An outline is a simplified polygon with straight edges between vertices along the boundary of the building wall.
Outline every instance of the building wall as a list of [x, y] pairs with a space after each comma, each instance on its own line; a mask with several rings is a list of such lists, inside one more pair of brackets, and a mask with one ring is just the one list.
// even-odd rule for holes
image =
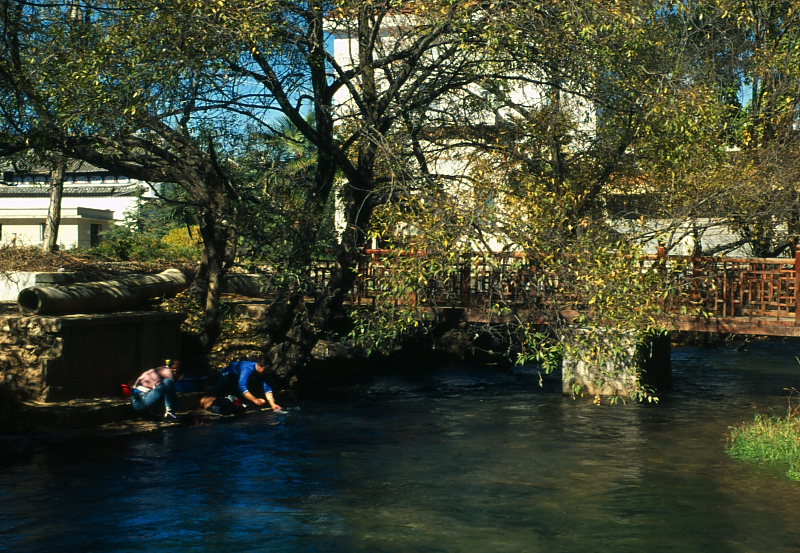
[[[42, 229], [43, 219], [4, 219], [0, 216], [0, 244], [14, 244], [20, 246], [38, 246], [42, 244]], [[99, 225], [99, 231], [103, 232], [112, 227], [115, 221], [107, 221], [72, 219], [62, 219], [59, 227], [58, 240], [59, 246], [63, 248], [88, 248], [92, 246], [92, 225]]]
[[99, 225], [98, 235], [113, 226], [112, 222], [106, 222], [82, 221], [72, 227], [76, 231], [75, 236], [75, 242], [78, 248], [89, 248], [97, 245], [96, 243], [92, 243], [92, 225]]
[[28, 246], [42, 244], [41, 229], [41, 221], [34, 219], [24, 219], [4, 220], [0, 217], [0, 243], [5, 244], [14, 244], [22, 246]]
[[[123, 223], [127, 213], [134, 213], [139, 204], [139, 198], [135, 196], [64, 196], [62, 200], [62, 210], [73, 208], [84, 208], [110, 210], [113, 212], [113, 220], [117, 223]], [[4, 196], [2, 200], [2, 209], [9, 209], [47, 210], [49, 206], [49, 198], [42, 196], [33, 197], [29, 196], [8, 197]]]
[[[103, 232], [125, 221], [127, 216], [138, 209], [141, 196], [129, 193], [125, 195], [114, 196], [92, 195], [65, 195], [62, 199], [61, 209], [62, 213], [58, 236], [58, 245], [63, 248], [87, 248], [92, 246], [92, 225], [99, 225], [99, 232]], [[37, 246], [42, 244], [42, 229], [49, 206], [49, 197], [42, 195], [32, 195], [25, 193], [24, 189], [30, 190], [31, 186], [27, 186], [17, 195], [7, 188], [0, 201], [0, 244], [15, 244], [23, 246]]]
[[[136, 213], [142, 198], [155, 198], [154, 190], [148, 183], [113, 173], [82, 161], [68, 160], [65, 172], [58, 241], [59, 245], [66, 248], [86, 248], [93, 245], [93, 236], [125, 221], [128, 215]], [[48, 185], [51, 167], [41, 166], [20, 170], [0, 166], [0, 221], [1, 229], [0, 244], [16, 243], [21, 245], [36, 246], [42, 243], [42, 225], [46, 220], [50, 201]]]

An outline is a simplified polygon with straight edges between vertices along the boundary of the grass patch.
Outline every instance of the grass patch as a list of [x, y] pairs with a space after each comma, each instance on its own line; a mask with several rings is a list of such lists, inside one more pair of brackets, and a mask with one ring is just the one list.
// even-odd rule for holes
[[787, 476], [793, 480], [800, 481], [800, 418], [791, 408], [789, 413], [785, 417], [770, 416], [756, 414], [753, 421], [730, 429], [728, 451], [731, 456], [738, 459], [761, 464], [771, 464], [787, 468]]

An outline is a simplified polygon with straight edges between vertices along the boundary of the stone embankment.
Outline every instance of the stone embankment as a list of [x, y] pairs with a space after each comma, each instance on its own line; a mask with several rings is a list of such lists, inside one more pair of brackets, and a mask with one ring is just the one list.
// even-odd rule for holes
[[[62, 434], [69, 431], [101, 428], [109, 423], [118, 427], [125, 421], [133, 421], [137, 429], [147, 425], [133, 413], [128, 400], [122, 396], [120, 385], [134, 377], [147, 367], [157, 366], [167, 358], [177, 359], [181, 351], [181, 323], [186, 315], [162, 311], [149, 299], [176, 293], [188, 284], [182, 272], [173, 269], [154, 275], [128, 275], [117, 279], [77, 284], [88, 277], [82, 273], [62, 272], [0, 273], [4, 301], [0, 301], [0, 434]], [[32, 293], [30, 305], [25, 305], [18, 299], [25, 293]]]
[[30, 316], [6, 313], [0, 316], [0, 371], [3, 388], [26, 400], [50, 402], [82, 397], [108, 397], [118, 392], [120, 384], [131, 379], [147, 367], [157, 366], [167, 358], [177, 358], [180, 353], [180, 326], [184, 316], [179, 314], [154, 311], [134, 311], [102, 314], [80, 314], [57, 316]]
[[[38, 439], [49, 440], [63, 440], [79, 435], [117, 435], [138, 432], [149, 432], [163, 428], [164, 424], [157, 420], [143, 416], [132, 409], [129, 399], [120, 395], [119, 397], [73, 399], [60, 402], [21, 402], [13, 404], [13, 413], [6, 408], [0, 409], [0, 436], [34, 436]], [[198, 417], [198, 402], [203, 392], [180, 394], [181, 412], [193, 414], [194, 419]]]
[[40, 318], [22, 317], [14, 313], [14, 305], [9, 303], [0, 304], [0, 372], [3, 380], [1, 384], [6, 390], [26, 399], [43, 399], [41, 360], [57, 352], [59, 348], [58, 338], [45, 330]]

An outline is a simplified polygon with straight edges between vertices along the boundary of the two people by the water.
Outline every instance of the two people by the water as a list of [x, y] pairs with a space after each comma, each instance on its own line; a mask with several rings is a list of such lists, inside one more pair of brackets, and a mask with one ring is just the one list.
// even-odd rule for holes
[[131, 395], [131, 404], [134, 410], [141, 412], [156, 411], [163, 406], [164, 410], [163, 419], [168, 422], [175, 422], [178, 418], [176, 414], [178, 403], [175, 381], [176, 374], [180, 369], [180, 360], [171, 361], [167, 360], [165, 365], [147, 370], [133, 381]]
[[[245, 411], [248, 406], [268, 407], [275, 411], [281, 411], [282, 407], [275, 402], [273, 391], [267, 379], [268, 372], [266, 359], [263, 355], [254, 361], [245, 359], [232, 362], [220, 372], [219, 378], [215, 386], [215, 395], [201, 398], [200, 403], [202, 408], [218, 414], [237, 414]], [[169, 359], [165, 365], [144, 371], [132, 384], [131, 403], [135, 411], [155, 413], [160, 407], [164, 409], [163, 420], [170, 422], [179, 420], [176, 412], [178, 401], [175, 382], [177, 372], [180, 370], [180, 361], [176, 360], [170, 363]]]

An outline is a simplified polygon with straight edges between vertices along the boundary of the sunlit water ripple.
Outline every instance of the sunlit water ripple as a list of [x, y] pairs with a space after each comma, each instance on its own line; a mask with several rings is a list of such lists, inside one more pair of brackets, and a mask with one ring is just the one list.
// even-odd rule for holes
[[785, 388], [800, 385], [799, 343], [754, 343], [745, 348], [679, 348], [673, 351], [674, 387], [657, 406], [625, 405], [600, 407], [561, 396], [556, 380], [547, 377], [541, 389], [534, 369], [444, 368], [409, 377], [387, 377], [319, 399], [299, 399], [286, 415], [256, 414], [204, 426], [172, 427], [159, 433], [112, 439], [87, 439], [38, 447], [24, 455], [0, 454], [0, 551], [19, 552], [331, 552], [548, 552], [738, 552], [779, 553], [800, 551], [800, 526], [795, 513], [800, 500], [800, 484], [786, 479], [781, 468], [752, 466], [729, 458], [724, 452], [727, 428], [752, 418], [755, 410], [783, 414], [788, 403]]

